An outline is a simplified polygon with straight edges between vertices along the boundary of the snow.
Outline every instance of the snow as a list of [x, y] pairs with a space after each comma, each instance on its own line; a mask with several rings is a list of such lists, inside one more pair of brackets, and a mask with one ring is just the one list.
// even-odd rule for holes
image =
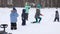
[[[55, 15], [55, 11], [58, 10], [60, 14], [60, 8], [56, 9], [57, 8], [44, 8], [40, 9], [42, 14], [45, 15], [40, 17], [42, 17], [42, 21], [39, 23], [32, 24], [31, 22], [35, 21], [34, 14], [35, 16], [36, 8], [30, 8], [29, 13], [29, 18], [27, 19], [29, 19], [26, 24], [26, 26], [22, 26], [21, 23], [22, 23], [21, 19], [21, 15], [22, 11], [23, 8], [16, 8], [18, 12], [19, 15], [17, 23], [17, 30], [11, 30], [10, 27], [11, 27], [10, 24], [10, 13], [12, 9], [13, 8], [0, 8], [0, 24], [8, 24], [8, 28], [7, 26], [6, 30], [8, 33], [17, 34], [60, 34], [60, 22], [54, 22]], [[4, 29], [0, 28], [0, 31]]]

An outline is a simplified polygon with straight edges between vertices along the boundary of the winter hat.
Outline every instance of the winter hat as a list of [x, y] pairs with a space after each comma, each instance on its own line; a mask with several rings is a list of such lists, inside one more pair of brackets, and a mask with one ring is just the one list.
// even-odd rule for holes
[[39, 4], [38, 3], [36, 7], [40, 9], [42, 6]]
[[15, 6], [14, 8], [13, 6], [13, 10], [16, 10]]
[[25, 13], [25, 11], [27, 10], [23, 9], [23, 13]]
[[55, 12], [58, 13], [58, 10]]
[[17, 12], [16, 8], [14, 6], [12, 12]]

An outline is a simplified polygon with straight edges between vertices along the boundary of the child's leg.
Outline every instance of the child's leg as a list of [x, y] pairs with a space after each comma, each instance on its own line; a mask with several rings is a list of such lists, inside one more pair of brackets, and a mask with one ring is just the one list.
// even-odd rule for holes
[[57, 18], [58, 23], [59, 22], [59, 18]]
[[38, 18], [34, 18], [36, 19], [36, 22], [38, 22]]
[[24, 21], [22, 18], [22, 26]]
[[24, 25], [26, 25], [26, 19], [24, 19]]
[[22, 24], [22, 25], [26, 25], [26, 20], [24, 19], [25, 20], [21, 20], [23, 21]]
[[17, 24], [15, 22], [14, 24], [14, 28], [16, 31], [17, 27]]
[[11, 30], [13, 30], [13, 23], [11, 21]]
[[35, 18], [36, 21], [32, 22], [33, 23], [37, 23], [38, 22], [38, 18]]
[[55, 17], [54, 21], [56, 21], [57, 18]]
[[31, 23], [37, 23], [38, 21], [38, 17], [35, 17], [35, 20], [37, 20]]
[[42, 18], [41, 17], [37, 17], [39, 18], [39, 22], [40, 22]]

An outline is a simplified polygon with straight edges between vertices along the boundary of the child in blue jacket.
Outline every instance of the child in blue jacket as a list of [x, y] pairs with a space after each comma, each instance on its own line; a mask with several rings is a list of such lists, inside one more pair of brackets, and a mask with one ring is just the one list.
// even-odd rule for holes
[[17, 23], [16, 25], [18, 15], [17, 10], [16, 11], [15, 7], [13, 7], [13, 11], [12, 9], [10, 16], [11, 24], [11, 30], [14, 30], [12, 29], [16, 30], [17, 28]]

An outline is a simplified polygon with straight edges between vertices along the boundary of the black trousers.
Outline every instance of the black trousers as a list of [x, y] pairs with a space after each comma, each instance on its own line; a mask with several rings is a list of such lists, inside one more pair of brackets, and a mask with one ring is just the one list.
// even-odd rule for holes
[[17, 29], [17, 25], [15, 21], [15, 23], [11, 22], [11, 30], [14, 30], [12, 29], [16, 30]]
[[59, 23], [59, 18], [55, 17], [54, 21], [56, 21], [56, 19]]
[[26, 19], [22, 19], [22, 24], [23, 26], [26, 25]]
[[[35, 18], [37, 23], [38, 22], [40, 22], [42, 18], [40, 17]], [[39, 21], [38, 20], [39, 18]]]

